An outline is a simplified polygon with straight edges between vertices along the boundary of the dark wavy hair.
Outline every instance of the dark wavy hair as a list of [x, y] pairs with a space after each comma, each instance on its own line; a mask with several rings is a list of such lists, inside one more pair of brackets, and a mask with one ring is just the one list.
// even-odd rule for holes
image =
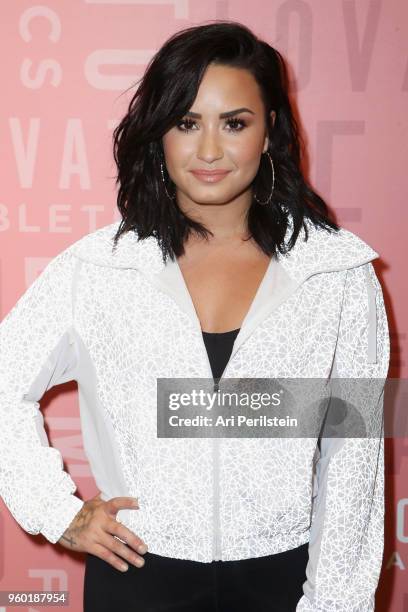
[[[165, 162], [161, 138], [172, 127], [176, 125], [193, 104], [203, 76], [209, 64], [215, 64], [245, 69], [251, 72], [260, 88], [269, 138], [269, 153], [273, 159], [275, 171], [275, 186], [272, 199], [266, 206], [260, 206], [254, 198], [248, 211], [247, 224], [250, 235], [267, 255], [288, 252], [294, 245], [303, 224], [307, 240], [306, 217], [314, 224], [329, 231], [339, 231], [339, 226], [329, 218], [329, 209], [325, 202], [308, 184], [301, 171], [301, 151], [304, 146], [288, 97], [289, 82], [284, 60], [281, 54], [267, 43], [257, 38], [246, 26], [237, 22], [218, 20], [181, 30], [169, 38], [150, 61], [124, 116], [113, 132], [113, 153], [117, 168], [116, 184], [119, 184], [117, 205], [122, 217], [114, 241], [114, 249], [120, 236], [128, 231], [135, 231], [139, 240], [152, 236], [158, 240], [164, 258], [184, 255], [184, 242], [192, 230], [206, 239], [212, 232], [203, 225], [188, 217], [180, 208], [175, 199], [171, 200], [166, 193], [160, 170], [160, 162]], [[272, 177], [270, 163], [262, 161], [253, 183], [253, 190], [263, 202], [270, 194]], [[293, 222], [293, 230], [287, 245], [284, 240], [289, 222]], [[268, 115], [272, 109], [276, 112], [275, 125], [271, 125]], [[167, 192], [175, 192], [168, 176], [166, 182]]]

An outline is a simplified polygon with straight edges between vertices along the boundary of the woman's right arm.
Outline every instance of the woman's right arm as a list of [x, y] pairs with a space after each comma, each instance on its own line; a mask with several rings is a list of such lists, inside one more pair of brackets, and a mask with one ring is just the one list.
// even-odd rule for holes
[[30, 534], [41, 534], [52, 543], [58, 542], [68, 548], [91, 552], [119, 567], [119, 561], [111, 551], [122, 552], [131, 561], [130, 550], [112, 536], [104, 532], [104, 546], [95, 542], [89, 536], [101, 531], [94, 528], [101, 524], [132, 545], [142, 540], [116, 521], [111, 513], [117, 504], [130, 506], [130, 498], [115, 498], [106, 502], [96, 499], [85, 502], [75, 495], [76, 485], [68, 473], [63, 468], [63, 459], [59, 450], [49, 445], [39, 402], [45, 391], [54, 386], [74, 379], [77, 363], [71, 334], [72, 324], [72, 296], [73, 280], [78, 260], [69, 247], [52, 259], [0, 323], [0, 494], [10, 512], [22, 528]]

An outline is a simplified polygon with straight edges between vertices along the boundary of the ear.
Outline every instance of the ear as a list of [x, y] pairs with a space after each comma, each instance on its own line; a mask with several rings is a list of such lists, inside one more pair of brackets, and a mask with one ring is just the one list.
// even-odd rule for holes
[[[275, 121], [276, 117], [276, 113], [273, 109], [270, 113], [270, 123], [273, 129]], [[267, 150], [269, 145], [269, 139], [268, 134], [265, 138], [263, 152], [264, 154]]]

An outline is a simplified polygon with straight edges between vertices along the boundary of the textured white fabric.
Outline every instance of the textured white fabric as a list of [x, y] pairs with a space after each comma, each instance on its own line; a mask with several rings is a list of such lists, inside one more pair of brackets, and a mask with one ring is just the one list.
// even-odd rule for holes
[[[68, 380], [77, 380], [84, 449], [103, 500], [120, 495], [138, 497], [140, 510], [121, 510], [116, 518], [145, 540], [151, 553], [199, 561], [246, 559], [281, 552], [309, 542], [308, 578], [297, 612], [371, 612], [383, 554], [383, 439], [323, 439], [320, 457], [315, 439], [231, 438], [157, 438], [156, 383], [158, 377], [212, 377], [200, 324], [177, 262], [164, 262], [155, 238], [139, 241], [133, 233], [124, 235], [112, 253], [112, 241], [118, 222], [84, 236], [55, 257], [2, 321], [0, 328], [0, 414], [2, 423], [0, 457], [0, 492], [8, 508], [23, 529], [32, 534], [42, 533], [51, 543], [57, 542], [83, 504], [70, 477], [63, 467], [61, 454], [47, 443], [39, 401], [47, 389]], [[333, 235], [308, 223], [309, 239], [305, 242], [303, 230], [290, 253], [273, 259], [238, 333], [223, 378], [328, 378], [334, 368], [339, 377], [386, 378], [389, 364], [389, 334], [381, 287], [370, 262], [379, 255], [355, 234], [344, 229]], [[382, 395], [371, 410], [382, 410]]]

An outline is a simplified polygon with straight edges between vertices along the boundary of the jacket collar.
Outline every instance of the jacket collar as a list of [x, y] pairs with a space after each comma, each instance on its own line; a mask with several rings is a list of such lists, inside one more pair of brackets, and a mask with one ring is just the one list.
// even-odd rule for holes
[[[378, 253], [359, 237], [350, 231], [342, 228], [337, 233], [328, 233], [325, 229], [316, 228], [310, 221], [306, 220], [309, 238], [305, 240], [305, 233], [302, 227], [295, 245], [290, 252], [285, 255], [278, 254], [277, 260], [289, 276], [298, 282], [305, 280], [315, 273], [342, 270], [361, 265], [379, 257]], [[133, 232], [128, 232], [119, 239], [116, 250], [112, 253], [113, 238], [119, 226], [119, 221], [108, 225], [104, 226], [93, 232], [84, 236], [73, 245], [73, 253], [81, 259], [102, 266], [116, 268], [132, 268], [139, 269], [143, 274], [153, 275], [161, 273], [171, 262], [164, 264], [161, 251], [157, 241], [153, 236], [141, 241], [137, 241], [137, 235]], [[290, 222], [285, 239], [286, 244], [291, 236], [292, 223]]]
[[[235, 353], [254, 330], [277, 306], [287, 299], [306, 279], [317, 273], [344, 270], [364, 264], [378, 257], [378, 253], [352, 232], [342, 228], [337, 233], [329, 233], [306, 221], [309, 230], [308, 241], [304, 241], [305, 233], [302, 227], [295, 245], [289, 253], [272, 258], [261, 283], [237, 334], [231, 353], [230, 360], [234, 357]], [[164, 265], [161, 251], [156, 239], [151, 237], [139, 242], [135, 233], [127, 233], [119, 239], [116, 250], [112, 253], [113, 239], [120, 222], [115, 222], [83, 237], [73, 245], [73, 252], [80, 259], [100, 266], [121, 269], [137, 269], [152, 284], [159, 290], [170, 296], [190, 319], [197, 332], [201, 337], [201, 326], [196, 310], [177, 261], [168, 260]], [[209, 377], [211, 377], [211, 369], [202, 337], [201, 338]], [[290, 222], [285, 239], [286, 244], [290, 237], [292, 226]]]

